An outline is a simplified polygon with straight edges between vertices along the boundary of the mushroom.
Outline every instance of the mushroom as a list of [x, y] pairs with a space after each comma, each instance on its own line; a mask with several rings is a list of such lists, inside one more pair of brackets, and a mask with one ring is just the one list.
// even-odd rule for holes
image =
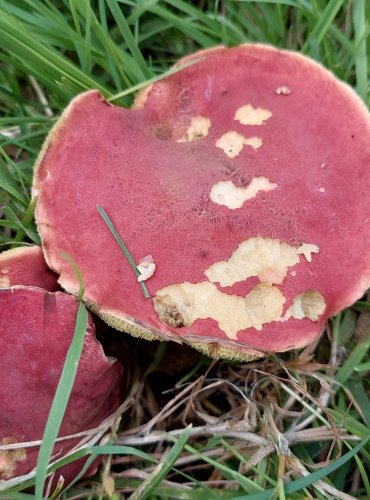
[[[57, 284], [54, 275], [44, 267], [41, 248], [32, 248], [11, 250], [0, 255], [0, 273], [7, 278], [8, 286], [0, 288], [0, 345], [2, 353], [0, 367], [0, 446], [13, 445], [20, 443], [41, 440], [57, 385], [74, 332], [78, 303], [74, 297], [60, 291], [51, 292], [39, 287], [41, 285], [55, 289]], [[69, 436], [96, 427], [118, 408], [122, 367], [117, 360], [105, 356], [102, 346], [95, 337], [95, 327], [90, 314], [82, 352], [72, 391], [58, 436]], [[39, 446], [0, 449], [0, 481], [27, 474], [36, 466]], [[59, 469], [53, 481], [54, 486], [61, 474], [64, 479], [64, 485], [73, 480], [82, 468], [85, 459], [81, 459]], [[67, 438], [54, 445], [53, 456], [60, 458], [79, 443], [80, 438]], [[88, 470], [89, 476], [96, 471], [97, 465], [97, 461]], [[25, 284], [38, 286], [21, 286]]]
[[46, 265], [41, 247], [34, 245], [35, 246], [22, 247], [16, 248], [0, 253], [0, 287], [7, 287], [21, 284], [25, 286], [34, 286], [43, 288], [51, 292], [61, 290], [57, 282], [58, 275], [52, 272]]
[[[96, 91], [88, 91], [73, 100], [50, 133], [35, 167], [33, 193], [38, 196], [36, 218], [48, 265], [60, 275], [59, 282], [69, 292], [76, 295], [79, 284], [67, 264], [58, 256], [66, 250], [79, 264], [86, 281], [85, 299], [88, 306], [114, 328], [148, 339], [169, 339], [186, 343], [214, 357], [241, 359], [305, 346], [319, 336], [327, 319], [358, 299], [370, 284], [369, 246], [370, 242], [370, 140], [370, 119], [365, 107], [355, 93], [316, 62], [296, 53], [259, 45], [245, 45], [233, 48], [217, 48], [199, 52], [178, 62], [192, 64], [147, 88], [138, 97], [131, 111], [112, 106]], [[146, 282], [152, 299], [145, 299], [131, 267], [95, 207], [101, 204], [136, 262], [149, 253], [157, 266], [154, 274]]]

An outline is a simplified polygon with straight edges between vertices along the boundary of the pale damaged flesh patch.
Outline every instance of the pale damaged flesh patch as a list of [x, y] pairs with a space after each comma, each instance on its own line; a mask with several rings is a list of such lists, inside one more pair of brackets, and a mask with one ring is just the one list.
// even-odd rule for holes
[[284, 317], [284, 321], [293, 318], [300, 320], [306, 318], [312, 321], [317, 321], [324, 311], [325, 311], [326, 305], [324, 298], [320, 292], [316, 290], [312, 289], [304, 292], [295, 297], [292, 304], [286, 312]]
[[259, 149], [262, 146], [263, 142], [261, 138], [259, 137], [250, 137], [245, 139], [244, 144], [245, 145], [252, 147], [255, 150]]
[[10, 280], [8, 275], [4, 274], [0, 274], [0, 287], [9, 287], [10, 285]]
[[221, 181], [212, 186], [210, 197], [213, 202], [219, 205], [225, 206], [231, 209], [237, 209], [242, 207], [245, 202], [256, 197], [259, 192], [268, 192], [278, 187], [277, 183], [271, 183], [266, 177], [260, 176], [262, 177], [254, 177], [247, 187], [238, 187], [231, 181]]
[[287, 96], [290, 95], [291, 91], [290, 88], [284, 85], [277, 87], [275, 91], [276, 94], [279, 95]]
[[222, 149], [228, 157], [233, 158], [239, 155], [245, 144], [251, 147], [255, 150], [259, 149], [263, 143], [261, 138], [257, 137], [250, 137], [248, 138], [241, 134], [235, 131], [229, 131], [220, 137], [216, 142], [216, 147]]
[[315, 254], [319, 253], [319, 248], [317, 245], [304, 243], [299, 248], [298, 246], [297, 253], [300, 255], [304, 255], [305, 258], [309, 263], [312, 262], [312, 253], [316, 253]]
[[259, 237], [255, 237], [242, 242], [234, 252], [228, 261], [221, 261], [213, 264], [204, 272], [210, 282], [219, 283], [221, 287], [231, 286], [238, 282], [244, 281], [253, 276], [257, 276], [260, 281], [272, 284], [281, 284], [286, 276], [289, 268], [299, 263], [299, 256], [301, 252], [296, 248], [276, 239]]
[[258, 237], [251, 238], [241, 243], [231, 256], [228, 261], [222, 261], [212, 264], [204, 273], [211, 282], [218, 282], [222, 287], [231, 286], [238, 282], [243, 281], [253, 276], [257, 276], [261, 281], [280, 284], [286, 276], [288, 267], [296, 265], [299, 261], [299, 257], [295, 248], [285, 243], [275, 239]]
[[234, 131], [230, 131], [225, 134], [218, 139], [216, 143], [216, 147], [222, 149], [227, 156], [231, 158], [236, 157], [242, 150], [244, 146], [245, 137], [241, 134]]
[[[9, 479], [13, 477], [16, 469], [17, 462], [26, 460], [27, 456], [26, 450], [23, 448], [17, 448], [19, 449], [0, 450], [0, 479], [3, 480]], [[14, 444], [18, 442], [14, 437], [8, 436], [0, 439], [0, 446], [5, 445]]]
[[185, 133], [181, 138], [176, 141], [182, 143], [195, 141], [207, 136], [210, 128], [211, 127], [211, 123], [210, 119], [202, 116], [197, 116], [192, 118], [189, 126]]
[[252, 327], [258, 331], [262, 330], [264, 324], [280, 320], [286, 299], [278, 288], [266, 283], [259, 283], [244, 297], [227, 294], [218, 290], [214, 284], [205, 281], [198, 283], [192, 283], [188, 282], [170, 285], [158, 291], [153, 300], [155, 309], [161, 321], [172, 327], [184, 327], [192, 325], [197, 319], [212, 319], [216, 321], [220, 329], [229, 339], [236, 339], [238, 332]]
[[[304, 243], [297, 248], [275, 239], [256, 237], [242, 242], [234, 252], [228, 261], [221, 261], [213, 264], [204, 272], [210, 282], [190, 283], [189, 282], [172, 284], [159, 290], [153, 300], [155, 311], [162, 322], [174, 328], [190, 326], [197, 320], [213, 319], [228, 338], [236, 340], [238, 332], [250, 328], [260, 331], [265, 324], [277, 321], [284, 322], [291, 318], [317, 321], [326, 308], [325, 300], [318, 290], [309, 290], [297, 296], [283, 316], [283, 309], [286, 299], [282, 293], [274, 284], [281, 284], [288, 273], [288, 268], [299, 263], [301, 254], [311, 263], [311, 254], [320, 251], [316, 245]], [[255, 275], [261, 281], [245, 296], [231, 295], [219, 290], [213, 283], [218, 282], [222, 287], [231, 286], [238, 282], [246, 280]]]
[[139, 283], [140, 282], [145, 281], [151, 277], [152, 277], [156, 268], [156, 264], [154, 262], [152, 255], [147, 255], [139, 261], [137, 268], [140, 273], [140, 274], [137, 279]]
[[135, 100], [133, 105], [133, 109], [143, 109], [146, 103], [150, 92], [153, 86], [153, 84], [152, 84], [140, 91]]
[[261, 108], [254, 108], [251, 104], [246, 104], [237, 109], [234, 116], [234, 120], [239, 121], [242, 125], [246, 125], [257, 126], [264, 124], [268, 119], [272, 117], [272, 112], [269, 110]]

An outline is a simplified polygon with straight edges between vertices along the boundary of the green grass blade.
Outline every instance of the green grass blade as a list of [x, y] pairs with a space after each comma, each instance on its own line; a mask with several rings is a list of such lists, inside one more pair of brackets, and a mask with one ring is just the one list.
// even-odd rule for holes
[[[111, 445], [105, 445], [103, 446], [94, 447], [86, 449], [88, 452], [97, 455], [129, 455], [137, 457], [142, 458], [150, 463], [159, 464], [159, 460], [144, 452], [135, 448], [129, 446]], [[200, 482], [190, 476], [175, 468], [173, 469], [183, 477], [190, 481], [194, 481], [203, 491], [203, 497], [205, 492], [210, 495], [212, 491]], [[216, 499], [220, 498], [217, 496], [209, 496], [209, 498]], [[198, 453], [201, 459], [204, 455]], [[189, 448], [189, 446], [185, 444], [184, 448]], [[227, 466], [223, 468], [227, 470]], [[198, 498], [201, 500], [201, 497], [196, 497]]]
[[[299, 491], [312, 485], [317, 481], [323, 479], [338, 469], [350, 460], [366, 445], [370, 438], [370, 434], [368, 434], [358, 445], [338, 459], [326, 466], [298, 480], [293, 481], [285, 486], [285, 494], [293, 493]], [[260, 493], [251, 495], [234, 497], [234, 500], [270, 500], [275, 491], [273, 488]]]
[[[369, 431], [368, 426], [362, 423], [357, 419], [349, 414], [348, 413], [348, 405], [346, 402], [345, 408], [341, 411], [336, 410], [329, 408], [328, 412], [333, 419], [337, 425], [346, 430], [357, 437], [361, 439], [365, 439]], [[363, 449], [362, 453], [366, 453], [366, 449]], [[369, 454], [369, 461], [370, 459], [370, 452]]]
[[263, 490], [263, 488], [247, 477], [242, 474], [211, 458], [200, 452], [194, 448], [188, 445], [185, 445], [185, 449], [193, 455], [197, 456], [203, 461], [215, 467], [218, 471], [222, 473], [225, 478], [231, 479], [237, 481], [244, 490], [248, 492], [254, 492]]
[[310, 10], [311, 6], [309, 2], [304, 0], [235, 0], [238, 2], [259, 3], [264, 4], [262, 3], [281, 5], [285, 5], [303, 9]]
[[[17, 231], [17, 232], [22, 231], [26, 235], [34, 242], [40, 246], [40, 238], [38, 234], [33, 230], [23, 224], [15, 213], [12, 208], [8, 206], [4, 206], [3, 211], [4, 215], [8, 217], [9, 221], [11, 221], [14, 225], [10, 225], [7, 227], [11, 227]], [[29, 213], [26, 220], [32, 215]], [[1, 222], [5, 222], [4, 227], [7, 223], [7, 220]], [[15, 238], [13, 242], [16, 242]], [[32, 211], [32, 205], [31, 208]]]
[[184, 33], [186, 36], [195, 41], [202, 47], [206, 48], [211, 46], [215, 44], [215, 39], [210, 37], [203, 32], [206, 31], [211, 31], [204, 28], [203, 29], [199, 29], [195, 22], [190, 19], [183, 16], [179, 16], [159, 5], [148, 6], [148, 11], [149, 11], [158, 16]]
[[[131, 254], [119, 235], [110, 219], [101, 205], [97, 205], [98, 210], [109, 229], [116, 240], [128, 261], [136, 277], [140, 276], [140, 272], [138, 270], [135, 262], [131, 255]], [[142, 289], [145, 298], [150, 298], [150, 294], [145, 283], [143, 282], [138, 282]]]
[[129, 88], [107, 99], [108, 102], [111, 102], [138, 91], [152, 84], [162, 80], [180, 71], [197, 63], [204, 58], [201, 57], [175, 67], [171, 68], [166, 72], [159, 76], [154, 77]]
[[368, 76], [366, 42], [366, 24], [365, 20], [366, 12], [365, 0], [356, 0], [353, 4], [353, 22], [355, 37], [355, 53], [356, 87], [358, 93], [365, 102], [367, 102], [369, 88], [367, 76]]
[[79, 267], [71, 255], [70, 256], [67, 252], [63, 252], [60, 254], [62, 258], [70, 264], [77, 279], [79, 284], [79, 292], [77, 298], [78, 301], [81, 301], [83, 297], [84, 293], [84, 287], [83, 276], [81, 271]]
[[153, 471], [134, 492], [129, 498], [131, 500], [145, 500], [149, 495], [154, 494], [157, 487], [161, 482], [165, 478], [172, 468], [175, 462], [183, 450], [185, 445], [191, 434], [191, 425], [185, 429], [167, 454], [164, 454], [161, 461]]
[[370, 371], [370, 361], [364, 363], [362, 363], [355, 367], [355, 371], [358, 372], [363, 372]]
[[72, 16], [75, 28], [76, 31], [79, 38], [83, 37], [82, 36], [81, 33], [81, 29], [78, 15], [74, 0], [68, 0], [69, 6]]
[[353, 307], [357, 310], [362, 311], [370, 311], [370, 303], [365, 301], [357, 301], [354, 305]]
[[0, 188], [7, 192], [11, 197], [20, 202], [24, 205], [28, 205], [27, 195], [22, 192], [24, 192], [23, 185], [19, 188], [15, 179], [10, 170], [9, 165], [12, 166], [12, 165], [8, 160], [7, 155], [0, 144]]
[[9, 229], [17, 230], [19, 229], [19, 225], [16, 223], [12, 221], [6, 220], [0, 220], [0, 227], [11, 228]]
[[[354, 455], [354, 458], [356, 462], [359, 471], [366, 491], [366, 495], [370, 500], [370, 490], [369, 473], [362, 462], [362, 461], [358, 455]], [[348, 445], [348, 442], [347, 445], [351, 450], [351, 446]]]
[[29, 206], [27, 208], [23, 218], [21, 222], [22, 226], [17, 232], [14, 239], [15, 242], [22, 242], [27, 233], [27, 230], [31, 230], [31, 224], [33, 219], [36, 202], [36, 198], [33, 198], [30, 202]]
[[67, 487], [63, 489], [63, 494], [64, 494], [69, 490], [81, 479], [82, 479], [90, 467], [96, 459], [96, 456], [89, 456], [86, 460], [81, 470], [80, 471], [68, 485]]
[[[17, 125], [24, 123], [32, 124], [45, 123], [50, 127], [53, 123], [53, 119], [48, 117], [34, 114], [36, 115], [19, 117], [13, 116], [4, 117], [0, 118], [0, 126], [13, 125]], [[25, 100], [24, 104], [30, 104]], [[1, 94], [1, 88], [0, 91]]]
[[[72, 452], [60, 459], [53, 462], [53, 464], [48, 467], [47, 473], [50, 474], [58, 469], [75, 461], [90, 455], [89, 448], [82, 448], [75, 452]], [[19, 478], [14, 478], [7, 481], [14, 483], [10, 488], [6, 488], [2, 487], [2, 483], [0, 483], [0, 497], [8, 494], [8, 498], [14, 493], [31, 487], [35, 485], [35, 477], [32, 477], [23, 481]], [[33, 476], [33, 471], [26, 476]], [[6, 489], [6, 493], [3, 493]]]
[[5, 164], [9, 167], [9, 172], [8, 179], [12, 180], [18, 178], [18, 181], [22, 190], [26, 197], [28, 197], [28, 194], [26, 186], [24, 184], [21, 173], [19, 169], [17, 164], [12, 160], [1, 145], [0, 146], [0, 151], [1, 161], [6, 163]]
[[27, 200], [26, 199], [16, 188], [12, 186], [6, 181], [5, 176], [1, 176], [1, 166], [0, 169], [0, 188], [7, 192], [11, 196], [19, 201], [23, 204], [27, 204]]
[[83, 72], [87, 74], [91, 73], [91, 21], [92, 23], [91, 14], [91, 8], [89, 2], [86, 2], [85, 21], [86, 24], [85, 29], [84, 52], [84, 56], [82, 68]]
[[368, 338], [356, 345], [351, 353], [344, 363], [337, 372], [335, 376], [335, 381], [339, 384], [344, 384], [351, 375], [355, 370], [367, 353], [370, 347], [370, 334]]
[[340, 346], [345, 344], [353, 334], [357, 319], [357, 313], [352, 309], [347, 309], [333, 319], [333, 328], [332, 326], [333, 334], [333, 338], [336, 343], [336, 345]]
[[116, 0], [107, 0], [107, 3], [116, 22], [122, 36], [134, 59], [137, 66], [140, 69], [143, 79], [151, 78], [152, 74], [151, 70], [149, 69], [145, 60], [138, 46], [126, 20]]
[[357, 403], [363, 414], [364, 420], [370, 429], [370, 402], [368, 393], [366, 392], [362, 383], [362, 379], [359, 377], [347, 381], [347, 386]]
[[34, 499], [34, 495], [22, 493], [15, 493], [15, 492], [11, 494], [11, 498], [8, 493], [4, 493], [6, 494], [0, 493], [0, 498], [3, 497], [7, 498], [9, 500], [30, 500]]
[[97, 446], [88, 448], [89, 453], [91, 453], [96, 456], [103, 455], [123, 455], [134, 456], [150, 462], [157, 464], [159, 463], [158, 459], [153, 458], [152, 456], [147, 453], [137, 449], [129, 446], [113, 445], [105, 445], [103, 446]]
[[315, 26], [312, 30], [303, 48], [303, 51], [307, 51], [309, 46], [312, 42], [320, 44], [323, 40], [340, 8], [341, 8], [345, 0], [330, 0], [327, 4], [324, 10], [321, 14]]
[[35, 500], [41, 500], [43, 497], [43, 492], [48, 466], [57, 436], [59, 431], [72, 389], [75, 378], [77, 372], [78, 364], [82, 351], [88, 318], [88, 313], [84, 305], [81, 302], [79, 305], [73, 339], [67, 354], [65, 362], [50, 411], [43, 435], [43, 439], [39, 451], [37, 465], [37, 470], [35, 484]]
[[141, 71], [137, 66], [135, 60], [124, 50], [114, 42], [108, 30], [106, 15], [106, 7], [105, 3], [99, 2], [99, 11], [101, 18], [100, 23], [91, 6], [83, 0], [73, 0], [78, 8], [81, 15], [86, 16], [86, 8], [89, 8], [89, 16], [91, 19], [91, 25], [92, 37], [96, 38], [96, 44], [103, 52], [103, 58], [100, 64], [105, 67], [105, 72], [110, 74], [116, 86], [117, 90], [121, 90], [123, 84], [128, 86], [135, 82], [142, 79]]
[[370, 438], [370, 434], [368, 434], [366, 438], [363, 440], [351, 450], [346, 453], [338, 459], [305, 477], [286, 485], [285, 489], [286, 493], [293, 493], [302, 489], [309, 487], [317, 481], [323, 479], [328, 476], [350, 460], [367, 444]]
[[187, 2], [182, 0], [163, 0], [168, 4], [179, 10], [184, 14], [188, 15], [212, 29], [213, 29], [219, 24], [213, 20], [213, 19], [196, 7], [191, 4], [191, 2]]
[[97, 19], [94, 15], [93, 17], [93, 25], [99, 30], [99, 34], [101, 39], [106, 40], [105, 47], [107, 57], [109, 72], [117, 89], [119, 90], [123, 89], [119, 75], [119, 69], [117, 62], [117, 56], [114, 49], [116, 48], [111, 39], [109, 33], [108, 24], [106, 14], [106, 7], [105, 0], [99, 0], [99, 9], [100, 25]]
[[52, 80], [59, 80], [63, 77], [77, 85], [80, 91], [95, 88], [99, 89], [104, 95], [109, 96], [109, 92], [101, 85], [89, 76], [85, 74], [66, 58], [54, 50], [39, 42], [27, 29], [22, 23], [10, 16], [6, 16], [3, 12], [0, 18], [0, 36], [2, 43], [2, 48], [7, 50], [21, 60], [26, 62], [32, 73], [32, 68], [37, 67], [45, 72], [44, 79], [46, 77]]

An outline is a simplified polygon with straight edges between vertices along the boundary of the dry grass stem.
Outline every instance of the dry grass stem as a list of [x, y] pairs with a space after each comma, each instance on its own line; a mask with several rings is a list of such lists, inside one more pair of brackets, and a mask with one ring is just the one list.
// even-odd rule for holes
[[49, 117], [53, 117], [54, 115], [53, 111], [52, 110], [49, 105], [48, 101], [45, 94], [37, 81], [31, 74], [29, 78], [31, 85], [34, 90], [37, 97], [44, 108], [44, 114]]

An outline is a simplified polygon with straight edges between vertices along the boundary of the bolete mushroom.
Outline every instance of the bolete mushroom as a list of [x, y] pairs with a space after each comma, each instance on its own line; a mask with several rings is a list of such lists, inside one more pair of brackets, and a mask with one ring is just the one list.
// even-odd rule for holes
[[43, 288], [50, 292], [59, 291], [60, 287], [57, 282], [58, 275], [51, 271], [46, 264], [41, 247], [34, 245], [35, 246], [22, 247], [16, 248], [0, 253], [0, 287], [9, 287], [15, 285], [34, 286]]
[[[33, 248], [11, 250], [0, 255], [0, 273], [6, 277], [7, 286], [0, 287], [0, 345], [2, 353], [0, 367], [0, 446], [14, 445], [41, 439], [74, 330], [78, 304], [74, 297], [62, 292], [51, 292], [36, 286], [12, 286], [16, 285], [38, 285], [55, 289], [57, 285], [56, 279], [45, 267], [41, 249]], [[118, 408], [122, 367], [117, 360], [105, 356], [102, 346], [95, 337], [95, 327], [90, 314], [77, 374], [59, 434], [66, 438], [54, 445], [53, 456], [60, 458], [80, 442], [81, 437], [68, 438], [72, 435], [98, 426]], [[0, 449], [0, 481], [28, 473], [36, 466], [39, 446]], [[59, 469], [54, 479], [54, 485], [61, 474], [64, 479], [65, 486], [80, 472], [84, 462], [83, 458]], [[88, 470], [90, 474], [96, 471], [96, 464]]]
[[[170, 339], [189, 344], [211, 356], [244, 359], [269, 351], [278, 352], [307, 345], [319, 335], [327, 318], [354, 302], [370, 284], [369, 246], [370, 242], [370, 119], [365, 107], [355, 93], [316, 62], [296, 53], [259, 45], [245, 45], [231, 49], [217, 48], [199, 52], [178, 62], [192, 64], [147, 88], [138, 97], [132, 110], [112, 106], [95, 90], [75, 97], [51, 132], [36, 164], [33, 191], [38, 197], [36, 217], [48, 265], [60, 275], [59, 282], [69, 293], [77, 294], [78, 284], [68, 265], [59, 257], [62, 250], [71, 254], [80, 267], [86, 283], [85, 299], [89, 307], [115, 328], [149, 339]], [[152, 298], [145, 300], [133, 271], [97, 211], [96, 204], [102, 205], [137, 263], [149, 254], [157, 267], [146, 283]]]

